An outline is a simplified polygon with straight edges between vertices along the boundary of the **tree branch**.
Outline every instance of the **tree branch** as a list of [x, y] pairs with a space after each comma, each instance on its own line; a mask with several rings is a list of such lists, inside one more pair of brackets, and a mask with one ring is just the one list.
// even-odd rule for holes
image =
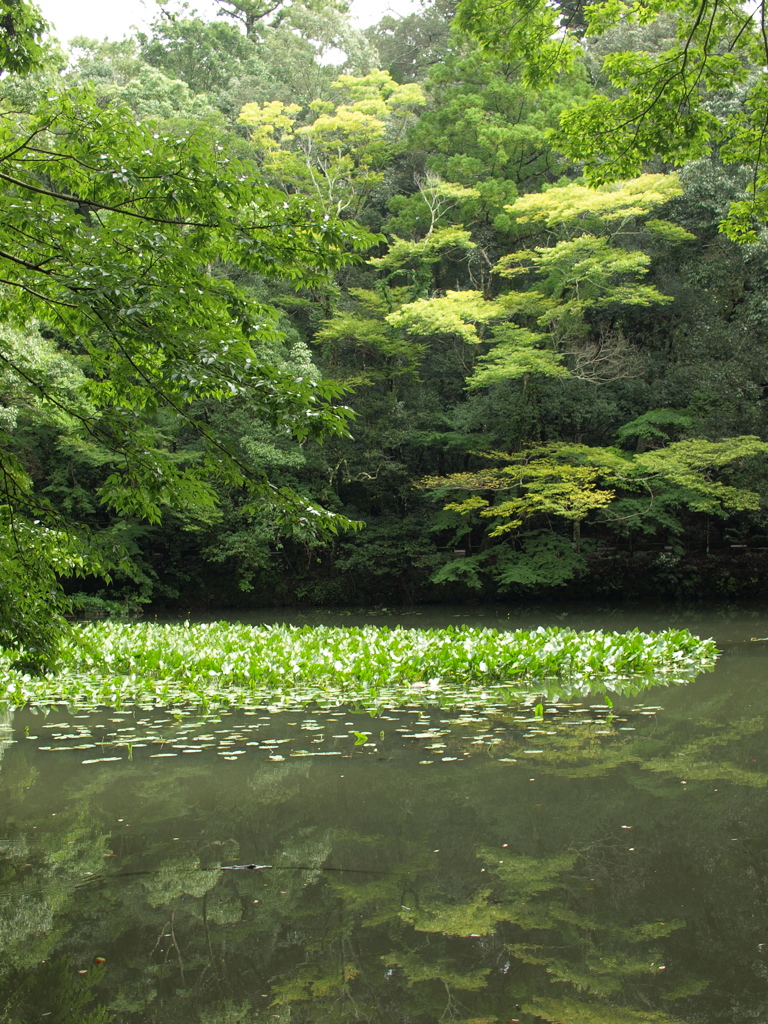
[[219, 226], [216, 222], [202, 222], [154, 217], [150, 215], [117, 207], [91, 200], [34, 185], [0, 171], [0, 179], [28, 191], [80, 206], [89, 207], [93, 209], [116, 213], [151, 223], [170, 225], [178, 227], [196, 227], [213, 229]]

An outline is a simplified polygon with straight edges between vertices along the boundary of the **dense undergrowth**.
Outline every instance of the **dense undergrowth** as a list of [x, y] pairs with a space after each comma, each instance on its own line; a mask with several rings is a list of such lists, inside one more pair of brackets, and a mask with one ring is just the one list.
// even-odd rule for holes
[[688, 681], [713, 666], [718, 651], [712, 640], [702, 640], [683, 629], [655, 633], [588, 631], [551, 627], [506, 632], [465, 627], [425, 630], [378, 627], [250, 626], [228, 623], [170, 625], [105, 622], [77, 626], [65, 644], [57, 671], [36, 678], [0, 663], [0, 698], [11, 704], [65, 702], [75, 704], [117, 706], [132, 702], [142, 705], [287, 706], [350, 704], [374, 713], [387, 708], [425, 704], [472, 707], [506, 703], [538, 692], [550, 700], [588, 693], [634, 694], [650, 686]]

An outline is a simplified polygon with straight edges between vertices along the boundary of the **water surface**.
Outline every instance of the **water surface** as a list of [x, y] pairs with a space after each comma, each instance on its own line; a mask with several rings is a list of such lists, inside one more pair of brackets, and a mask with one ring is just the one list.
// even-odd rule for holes
[[[687, 625], [719, 640], [725, 652], [714, 672], [685, 687], [653, 689], [609, 709], [599, 698], [533, 710], [535, 704], [477, 712], [408, 710], [377, 717], [339, 711], [176, 715], [146, 710], [6, 714], [0, 740], [0, 1020], [180, 1024], [251, 1024], [264, 1021], [489, 1022], [612, 1024], [683, 1021], [693, 1024], [744, 1024], [768, 1020], [768, 837], [766, 717], [768, 713], [768, 640], [768, 622], [761, 618], [652, 622], [632, 617], [601, 623], [610, 628]], [[467, 624], [502, 625], [495, 621], [459, 613]], [[567, 617], [563, 625], [598, 625]]]

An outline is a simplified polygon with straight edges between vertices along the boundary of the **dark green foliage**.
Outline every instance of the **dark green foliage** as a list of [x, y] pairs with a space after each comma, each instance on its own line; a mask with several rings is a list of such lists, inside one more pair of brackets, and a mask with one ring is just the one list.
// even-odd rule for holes
[[247, 76], [258, 76], [264, 73], [258, 52], [253, 42], [241, 33], [236, 26], [221, 21], [205, 22], [197, 18], [176, 18], [162, 18], [154, 23], [152, 34], [139, 36], [141, 58], [149, 64], [161, 70], [170, 78], [183, 80], [195, 93], [208, 93], [217, 94], [228, 86], [232, 80]]
[[[554, 182], [567, 168], [549, 144], [548, 131], [555, 126], [560, 112], [579, 100], [589, 90], [578, 75], [539, 93], [524, 86], [517, 66], [487, 56], [461, 36], [453, 36], [449, 55], [431, 70], [426, 85], [431, 104], [410, 136], [413, 150], [424, 162], [427, 169], [444, 179], [477, 189], [477, 195], [457, 205], [453, 218], [475, 229], [485, 245], [491, 245], [491, 260], [499, 254], [495, 233], [506, 235], [512, 224], [504, 208], [520, 193], [538, 190], [543, 182]], [[388, 228], [398, 235], [418, 229], [420, 212], [416, 210], [407, 184], [403, 194], [390, 203], [395, 215], [388, 223]], [[475, 275], [482, 272], [479, 263]]]
[[365, 30], [365, 34], [377, 50], [381, 67], [387, 69], [397, 82], [422, 81], [435, 65], [443, 61], [449, 48], [450, 22], [455, 13], [456, 0], [435, 0], [431, 4], [424, 0], [420, 10], [402, 17], [386, 15], [375, 25]]

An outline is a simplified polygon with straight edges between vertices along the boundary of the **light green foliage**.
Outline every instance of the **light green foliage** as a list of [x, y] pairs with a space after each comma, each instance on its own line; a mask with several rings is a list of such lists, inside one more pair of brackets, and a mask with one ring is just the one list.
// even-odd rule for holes
[[498, 702], [519, 697], [521, 686], [530, 685], [570, 693], [601, 685], [620, 689], [635, 677], [649, 675], [670, 682], [686, 679], [712, 666], [717, 649], [712, 641], [702, 641], [683, 630], [655, 634], [588, 632], [552, 628], [502, 633], [488, 629], [415, 630], [378, 628], [284, 627], [253, 627], [223, 623], [171, 626], [106, 623], [80, 626], [63, 645], [60, 672], [39, 679], [6, 669], [0, 677], [3, 698], [10, 702], [68, 700], [114, 704], [133, 700], [184, 703], [249, 705], [259, 703], [289, 707], [315, 701], [323, 705], [350, 703], [372, 710], [411, 703], [462, 704]]
[[716, 471], [730, 465], [752, 459], [764, 459], [768, 453], [768, 444], [756, 437], [727, 438], [714, 442], [701, 439], [693, 439], [675, 442], [665, 448], [638, 454], [634, 460], [633, 475], [652, 486], [653, 479], [680, 489], [685, 503], [697, 512], [724, 517], [734, 511], [757, 510], [761, 503], [760, 495], [752, 490], [727, 484], [716, 478]]
[[[510, 210], [518, 224], [542, 224], [556, 232], [577, 227], [587, 231], [616, 232], [623, 224], [639, 219], [683, 193], [678, 176], [674, 174], [643, 174], [626, 181], [591, 189], [578, 182], [556, 186], [540, 193], [532, 193], [518, 198]], [[686, 234], [689, 239], [695, 236]]]
[[368, 263], [373, 266], [389, 272], [393, 275], [404, 273], [414, 275], [426, 264], [434, 264], [447, 254], [468, 253], [476, 248], [469, 231], [463, 228], [446, 226], [436, 227], [432, 226], [428, 235], [421, 240], [407, 240], [395, 236], [384, 256], [369, 258]]
[[[654, 286], [640, 283], [647, 274], [652, 257], [637, 247], [636, 235], [664, 237], [666, 243], [693, 238], [689, 233], [661, 230], [644, 231], [639, 220], [683, 191], [675, 175], [644, 175], [637, 179], [596, 192], [576, 183], [523, 197], [506, 209], [518, 227], [535, 233], [546, 227], [552, 241], [546, 246], [520, 250], [500, 258], [494, 269], [499, 276], [521, 282], [519, 290], [491, 298], [477, 290], [449, 291], [440, 296], [416, 299], [388, 316], [387, 321], [416, 335], [449, 334], [467, 343], [490, 342], [493, 348], [481, 356], [467, 384], [473, 389], [534, 372], [556, 377], [568, 377], [570, 365], [579, 375], [622, 374], [626, 368], [620, 343], [612, 354], [603, 342], [597, 347], [601, 368], [590, 372], [589, 363], [595, 360], [588, 339], [598, 331], [602, 318], [614, 321], [617, 309], [659, 305], [673, 301]], [[371, 262], [382, 267], [393, 260], [392, 249], [389, 256]], [[490, 325], [481, 338], [477, 324]], [[632, 250], [621, 244], [632, 241]]]
[[365, 76], [342, 75], [332, 85], [341, 102], [317, 100], [310, 104], [309, 118], [303, 116], [299, 105], [274, 102], [244, 104], [238, 121], [251, 129], [253, 146], [260, 152], [264, 170], [285, 188], [296, 189], [317, 196], [330, 209], [340, 212], [347, 209], [359, 212], [368, 195], [383, 179], [383, 168], [402, 144], [405, 131], [413, 119], [413, 110], [425, 103], [420, 87], [415, 84], [398, 85], [387, 72], [376, 70]]
[[391, 324], [416, 335], [455, 334], [467, 343], [476, 343], [481, 340], [476, 326], [504, 316], [503, 304], [484, 300], [481, 292], [467, 291], [447, 291], [444, 296], [432, 299], [419, 299], [388, 315], [386, 319]]
[[[615, 449], [559, 443], [544, 445], [512, 455], [497, 452], [484, 455], [502, 466], [422, 480], [420, 485], [444, 495], [449, 490], [476, 492], [444, 504], [447, 510], [493, 522], [488, 538], [509, 536], [515, 547], [498, 549], [491, 547], [468, 559], [451, 559], [432, 575], [438, 584], [464, 578], [473, 588], [481, 588], [488, 573], [505, 590], [510, 587], [558, 586], [579, 574], [586, 566], [579, 552], [580, 523], [593, 513], [605, 521], [630, 522], [651, 532], [664, 527], [675, 534], [680, 528], [675, 512], [682, 507], [697, 513], [725, 518], [735, 512], [759, 510], [762, 496], [750, 488], [724, 481], [721, 474], [739, 473], [748, 461], [766, 458], [768, 443], [747, 436], [712, 442], [697, 439], [672, 442], [663, 448], [632, 454]], [[536, 524], [545, 524], [551, 516], [574, 524], [573, 544], [550, 529], [530, 532]]]
[[498, 536], [518, 528], [528, 519], [538, 514], [553, 514], [569, 520], [582, 520], [592, 510], [601, 508], [610, 503], [616, 493], [610, 487], [628, 464], [619, 453], [609, 449], [593, 449], [577, 445], [550, 445], [512, 455], [489, 453], [485, 456], [508, 464], [498, 469], [479, 470], [475, 473], [456, 474], [446, 478], [427, 478], [420, 483], [425, 487], [518, 493], [493, 505], [490, 500], [477, 495], [444, 506], [461, 513], [478, 511], [484, 517], [504, 520], [492, 530], [491, 536]]
[[501, 276], [512, 278], [528, 274], [531, 270], [543, 279], [540, 288], [540, 314], [536, 320], [538, 326], [549, 329], [553, 345], [561, 347], [575, 345], [589, 333], [591, 326], [587, 315], [599, 315], [606, 307], [659, 304], [672, 301], [671, 297], [662, 295], [657, 288], [637, 283], [647, 272], [651, 259], [646, 253], [613, 248], [608, 239], [584, 234], [574, 239], [560, 241], [551, 247], [519, 251], [502, 259], [496, 269]]
[[461, 228], [444, 226], [438, 223], [452, 203], [470, 190], [434, 178], [422, 183], [422, 192], [430, 212], [427, 235], [420, 240], [394, 239], [383, 256], [370, 258], [367, 262], [384, 274], [385, 281], [376, 289], [349, 288], [334, 314], [316, 333], [315, 340], [324, 345], [336, 363], [345, 348], [354, 353], [357, 373], [351, 374], [351, 382], [369, 383], [377, 379], [389, 379], [402, 374], [413, 374], [426, 355], [427, 338], [440, 333], [453, 334], [470, 341], [478, 338], [470, 321], [475, 311], [481, 319], [491, 314], [491, 307], [481, 301], [477, 292], [450, 292], [442, 299], [428, 300], [423, 297], [429, 289], [434, 266], [448, 255], [461, 258], [475, 249], [469, 232]]
[[[745, 198], [734, 201], [721, 227], [731, 238], [753, 242], [768, 210], [768, 175], [763, 148], [763, 130], [768, 102], [768, 54], [762, 1], [749, 8], [675, 0], [653, 0], [641, 3], [594, 0], [584, 6], [588, 35], [601, 36], [625, 25], [651, 26], [670, 15], [675, 19], [674, 38], [665, 50], [624, 49], [604, 55], [601, 71], [613, 89], [563, 113], [558, 143], [572, 159], [585, 162], [588, 179], [597, 184], [638, 174], [645, 159], [660, 157], [678, 166], [717, 150], [722, 160], [751, 167], [753, 176]], [[508, 7], [483, 0], [461, 0], [457, 23], [480, 39], [492, 52], [525, 60], [528, 79], [538, 82], [549, 80], [573, 61], [579, 49], [555, 7], [541, 0], [531, 0], [515, 5], [515, 17], [509, 20]], [[712, 99], [729, 91], [737, 100], [721, 114]]]
[[467, 389], [476, 390], [500, 382], [535, 375], [562, 379], [570, 376], [568, 369], [562, 364], [560, 355], [550, 349], [540, 347], [542, 342], [542, 336], [526, 329], [505, 325], [504, 329], [494, 331], [494, 346], [489, 353], [481, 355], [477, 361], [477, 367], [468, 382]]
[[292, 131], [296, 118], [301, 109], [298, 104], [287, 104], [277, 101], [262, 104], [254, 103], [245, 105], [241, 111], [239, 121], [251, 128], [251, 140], [255, 148], [268, 151], [277, 150], [285, 137], [292, 138]]
[[[652, 285], [640, 284], [650, 265], [651, 256], [637, 247], [636, 235], [644, 235], [652, 246], [652, 235], [670, 236], [654, 229], [644, 232], [641, 218], [682, 193], [675, 175], [643, 175], [636, 179], [596, 191], [577, 183], [550, 188], [544, 192], [521, 197], [508, 210], [521, 229], [547, 228], [551, 241], [547, 246], [517, 251], [502, 258], [494, 269], [503, 277], [529, 279], [532, 271], [539, 280], [529, 291], [521, 313], [536, 315], [535, 326], [549, 331], [550, 347], [561, 353], [575, 350], [595, 331], [602, 317], [614, 318], [616, 307], [649, 306], [673, 301]], [[498, 376], [513, 342], [504, 340], [492, 360]], [[684, 238], [695, 237], [682, 231]], [[617, 365], [622, 361], [617, 351]]]
[[734, 510], [757, 509], [761, 497], [750, 489], [735, 487], [716, 478], [716, 471], [750, 458], [763, 458], [768, 452], [768, 444], [754, 437], [739, 437], [716, 442], [689, 440], [670, 443], [667, 447], [632, 455], [613, 449], [555, 443], [515, 454], [487, 453], [486, 457], [507, 463], [501, 467], [456, 474], [443, 478], [424, 478], [422, 487], [498, 492], [518, 492], [495, 505], [479, 494], [445, 506], [459, 512], [478, 512], [484, 517], [504, 520], [490, 535], [496, 536], [518, 528], [527, 520], [540, 513], [577, 521], [583, 519], [592, 511], [610, 505], [619, 490], [664, 490], [668, 486], [675, 488], [681, 501], [697, 512], [725, 515]]
[[[461, 513], [467, 511], [479, 511], [482, 516], [504, 520], [491, 531], [491, 536], [499, 536], [521, 526], [525, 520], [540, 514], [553, 514], [569, 520], [581, 520], [594, 510], [611, 503], [615, 492], [609, 489], [600, 489], [600, 485], [612, 477], [612, 470], [606, 467], [565, 462], [555, 459], [549, 459], [542, 453], [541, 457], [530, 459], [530, 453], [522, 453], [520, 457], [502, 471], [506, 477], [502, 485], [504, 491], [518, 489], [523, 492], [519, 496], [501, 500], [500, 504], [492, 505], [488, 500], [477, 497], [470, 498], [458, 503], [450, 503], [444, 507]], [[457, 480], [454, 486], [461, 486]]]
[[574, 296], [558, 309], [558, 316], [567, 322], [571, 319], [580, 322], [587, 306], [597, 306], [613, 302], [648, 305], [651, 301], [672, 301], [667, 297], [661, 296], [656, 289], [631, 285], [608, 288], [615, 278], [633, 279], [645, 275], [651, 258], [644, 253], [612, 249], [607, 239], [584, 234], [575, 239], [560, 241], [550, 248], [517, 252], [505, 258], [496, 269], [502, 276], [513, 277], [527, 272], [529, 266], [546, 277], [551, 297], [557, 301], [567, 295]]

